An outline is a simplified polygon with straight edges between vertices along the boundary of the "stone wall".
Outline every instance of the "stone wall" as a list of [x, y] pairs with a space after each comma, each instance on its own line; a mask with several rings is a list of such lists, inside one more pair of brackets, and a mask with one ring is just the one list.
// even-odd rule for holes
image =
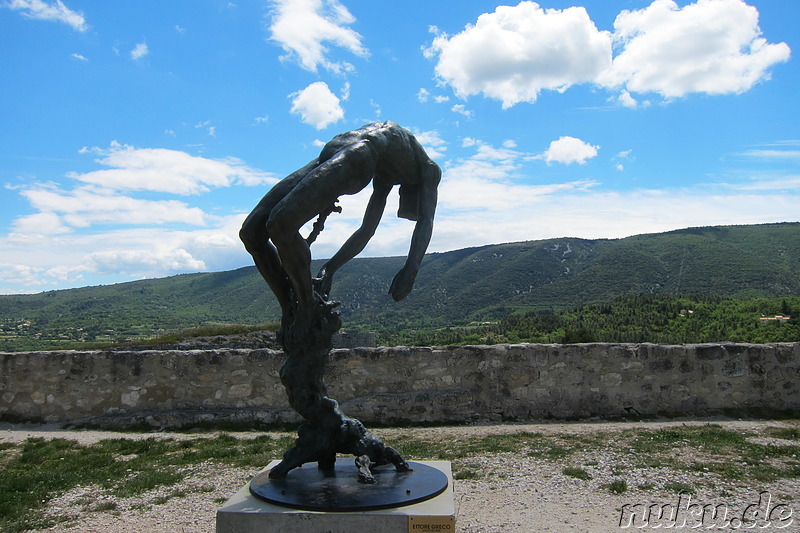
[[[331, 354], [326, 379], [331, 397], [338, 399], [346, 413], [367, 422], [428, 421], [487, 421], [649, 414], [711, 414], [730, 409], [740, 411], [800, 409], [800, 343], [760, 345], [716, 344], [670, 346], [649, 344], [508, 345], [448, 347], [336, 349]], [[182, 351], [75, 351], [0, 353], [0, 417], [7, 419], [37, 419], [52, 422], [126, 423], [143, 420], [161, 427], [214, 419], [277, 421], [295, 421], [298, 416], [290, 410], [278, 375], [284, 354], [266, 349], [223, 349]]]

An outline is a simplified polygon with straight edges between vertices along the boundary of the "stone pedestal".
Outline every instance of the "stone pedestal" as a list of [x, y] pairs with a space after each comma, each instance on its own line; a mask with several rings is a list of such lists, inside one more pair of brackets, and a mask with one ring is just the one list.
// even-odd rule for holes
[[[360, 512], [325, 512], [301, 510], [271, 504], [252, 495], [247, 484], [217, 511], [216, 533], [360, 533], [366, 531], [377, 531], [388, 533], [455, 532], [455, 513], [451, 467], [448, 461], [427, 461], [421, 463], [444, 472], [448, 479], [448, 486], [441, 494], [425, 501], [400, 507]], [[279, 462], [274, 460], [266, 469], [272, 468]]]

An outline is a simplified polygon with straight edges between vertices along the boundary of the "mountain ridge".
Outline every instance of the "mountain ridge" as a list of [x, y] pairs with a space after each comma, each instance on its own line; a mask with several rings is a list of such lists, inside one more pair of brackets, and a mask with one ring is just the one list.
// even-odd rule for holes
[[[774, 224], [700, 227], [614, 239], [561, 238], [485, 245], [425, 255], [414, 291], [403, 301], [395, 303], [387, 293], [393, 276], [403, 266], [404, 257], [356, 258], [342, 268], [334, 280], [331, 298], [340, 301], [345, 330], [384, 330], [449, 326], [497, 319], [518, 312], [552, 309], [609, 301], [620, 296], [644, 293], [685, 294], [711, 294], [732, 298], [800, 295], [800, 222]], [[150, 335], [157, 331], [184, 328], [206, 323], [254, 323], [279, 320], [278, 304], [253, 266], [222, 272], [184, 274], [163, 278], [26, 295], [0, 295], [0, 324], [4, 329], [0, 342], [13, 333], [58, 335], [68, 339], [116, 339]], [[314, 273], [323, 263], [317, 259], [311, 267]]]

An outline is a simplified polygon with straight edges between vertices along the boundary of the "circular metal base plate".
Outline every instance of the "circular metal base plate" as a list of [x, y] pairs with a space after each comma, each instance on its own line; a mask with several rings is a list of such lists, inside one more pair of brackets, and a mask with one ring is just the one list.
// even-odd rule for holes
[[443, 492], [448, 487], [448, 480], [445, 473], [433, 467], [421, 463], [409, 462], [412, 472], [396, 472], [393, 465], [371, 468], [376, 484], [366, 484], [358, 482], [358, 473], [354, 463], [344, 464], [339, 460], [331, 470], [320, 470], [313, 463], [291, 470], [284, 479], [269, 479], [267, 470], [259, 474], [250, 481], [250, 492], [255, 496], [270, 503], [295, 509], [332, 512], [362, 511], [400, 507], [428, 500]]

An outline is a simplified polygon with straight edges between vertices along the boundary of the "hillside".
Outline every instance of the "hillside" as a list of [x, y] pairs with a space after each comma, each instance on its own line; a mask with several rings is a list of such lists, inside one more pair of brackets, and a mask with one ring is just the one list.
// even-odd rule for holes
[[[394, 273], [401, 267], [405, 258], [356, 258], [338, 273], [331, 295], [341, 302], [345, 328], [387, 331], [466, 324], [475, 321], [496, 320], [513, 313], [549, 309], [557, 310], [637, 294], [695, 294], [732, 298], [800, 296], [800, 223], [695, 228], [626, 238], [590, 240], [566, 238], [491, 245], [426, 255], [413, 294], [397, 304], [386, 293]], [[47, 292], [42, 294], [0, 296], [0, 350], [41, 347], [66, 340], [115, 340], [152, 335], [156, 331], [182, 328], [209, 323], [257, 323], [279, 319], [277, 304], [253, 266], [226, 272], [190, 274], [113, 285]]]
[[427, 256], [414, 291], [405, 301], [393, 305], [379, 290], [388, 285], [394, 267], [381, 270], [375, 264], [367, 274], [360, 264], [353, 264], [334, 288], [352, 322], [418, 325], [424, 320], [439, 324], [454, 324], [495, 319], [520, 311], [563, 308], [595, 302], [606, 302], [620, 296], [645, 293], [678, 294], [707, 294], [725, 297], [787, 296], [800, 294], [800, 223], [785, 224], [697, 228], [611, 240], [556, 239], [484, 246]]

